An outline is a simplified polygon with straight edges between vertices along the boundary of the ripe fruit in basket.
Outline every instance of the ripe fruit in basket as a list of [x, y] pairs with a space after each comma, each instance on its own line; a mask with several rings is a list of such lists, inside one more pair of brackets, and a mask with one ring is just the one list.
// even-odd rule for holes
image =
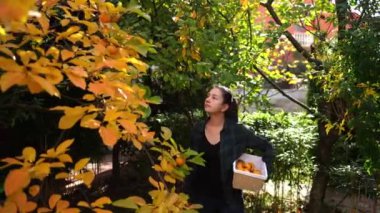
[[239, 170], [249, 172], [255, 174], [261, 174], [261, 173], [260, 169], [256, 168], [256, 167], [253, 162], [246, 162], [240, 159], [239, 158], [236, 162], [236, 169]]

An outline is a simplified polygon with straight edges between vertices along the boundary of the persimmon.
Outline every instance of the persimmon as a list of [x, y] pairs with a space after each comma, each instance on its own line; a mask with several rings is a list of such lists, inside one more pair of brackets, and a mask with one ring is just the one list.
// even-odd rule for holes
[[185, 158], [184, 158], [180, 156], [175, 159], [177, 165], [180, 166], [184, 165], [186, 162]]
[[244, 168], [244, 162], [241, 160], [237, 160], [236, 165], [236, 169], [241, 170], [245, 169]]
[[118, 53], [118, 48], [112, 45], [108, 45], [110, 46], [107, 46], [107, 50], [110, 55], [113, 55]]
[[261, 174], [261, 173], [260, 169], [257, 169], [254, 163], [250, 162], [246, 162], [240, 159], [239, 158], [236, 162], [236, 169], [239, 170], [249, 172], [255, 174]]
[[100, 13], [99, 20], [103, 23], [110, 23], [111, 21], [111, 17], [107, 14], [103, 14], [105, 13], [101, 14]]

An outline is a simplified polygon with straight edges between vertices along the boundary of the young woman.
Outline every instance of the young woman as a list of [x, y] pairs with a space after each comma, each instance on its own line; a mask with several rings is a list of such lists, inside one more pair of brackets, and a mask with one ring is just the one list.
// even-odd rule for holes
[[272, 145], [266, 140], [254, 134], [244, 126], [238, 123], [238, 116], [237, 105], [229, 89], [223, 86], [214, 86], [208, 93], [204, 103], [204, 110], [208, 115], [208, 119], [197, 124], [193, 129], [191, 133], [191, 148], [199, 152], [204, 152], [203, 158], [205, 159], [206, 163], [205, 167], [197, 166], [185, 180], [185, 190], [190, 196], [190, 202], [202, 204], [204, 208], [199, 212], [212, 213], [216, 212], [225, 213], [244, 213], [244, 208], [242, 196], [242, 191], [232, 188], [232, 182], [233, 172], [232, 163], [248, 148], [258, 149], [263, 152], [263, 160], [267, 165], [269, 173], [271, 167], [274, 154]]

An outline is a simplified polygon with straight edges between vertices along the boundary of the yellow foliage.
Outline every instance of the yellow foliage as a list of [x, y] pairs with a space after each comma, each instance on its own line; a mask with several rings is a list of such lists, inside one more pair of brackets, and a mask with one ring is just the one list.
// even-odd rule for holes
[[84, 158], [80, 160], [75, 164], [74, 171], [79, 171], [85, 167], [90, 160], [90, 158]]
[[35, 0], [4, 0], [0, 1], [0, 25], [3, 24], [9, 24], [14, 21], [18, 21], [25, 22], [27, 18], [28, 14], [28, 13], [33, 7], [35, 3]]
[[[97, 129], [104, 144], [110, 147], [114, 146], [121, 139], [131, 141], [136, 148], [141, 149], [145, 143], [160, 142], [141, 118], [146, 115], [145, 109], [149, 107], [148, 103], [155, 103], [150, 101], [146, 90], [134, 82], [147, 72], [148, 64], [141, 60], [141, 55], [145, 57], [150, 47], [144, 39], [121, 30], [115, 23], [124, 12], [132, 12], [139, 7], [132, 4], [127, 10], [120, 4], [115, 5], [101, 0], [69, 0], [62, 4], [57, 0], [2, 0], [0, 4], [0, 53], [0, 64], [2, 71], [0, 75], [0, 91], [6, 92], [13, 87], [24, 87], [32, 94], [44, 92], [61, 99], [61, 89], [70, 86], [82, 90], [85, 94], [77, 105], [52, 107], [51, 110], [63, 111], [58, 124], [59, 129], [71, 129], [78, 121], [83, 128]], [[64, 169], [67, 165], [73, 163], [71, 156], [67, 153], [74, 140], [69, 139], [37, 156], [36, 150], [28, 146], [22, 151], [22, 155], [15, 158], [6, 158], [1, 160], [4, 164], [0, 168], [15, 166], [7, 175], [4, 184], [6, 200], [0, 207], [0, 212], [28, 212], [32, 211], [43, 212], [79, 212], [79, 208], [71, 207], [68, 201], [61, 199], [62, 195], [54, 194], [49, 197], [48, 206], [37, 207], [37, 204], [27, 199], [26, 192], [33, 197], [37, 196], [42, 192], [40, 184], [29, 186], [33, 179], [43, 180], [50, 175], [58, 179], [66, 179], [72, 175]], [[177, 180], [183, 180], [183, 175], [179, 173], [174, 158], [183, 152], [171, 138], [171, 131], [163, 127], [161, 135], [164, 139], [163, 146], [169, 149], [168, 156], [162, 151], [159, 164], [153, 166], [156, 170], [164, 173], [163, 180], [158, 181], [150, 177], [148, 181], [158, 189], [151, 193], [154, 205], [148, 204], [140, 197], [131, 197], [127, 202], [133, 202], [142, 209], [178, 211], [195, 207], [189, 204], [185, 195], [168, 191], [168, 184], [175, 184]], [[190, 42], [188, 26], [182, 26], [179, 37], [183, 45], [183, 59], [200, 61], [201, 57], [198, 47]], [[75, 178], [90, 187], [96, 175], [91, 171], [84, 170], [90, 158], [83, 158], [74, 164]], [[95, 212], [111, 212], [101, 208], [112, 202], [108, 197], [102, 197], [91, 203], [81, 201], [76, 205], [89, 208]], [[37, 17], [26, 17], [31, 8], [39, 9]], [[50, 26], [51, 18], [60, 19], [55, 27]], [[51, 41], [48, 46], [42, 44], [47, 40]], [[194, 19], [198, 17], [194, 11], [191, 15]], [[22, 39], [15, 39], [19, 34], [23, 35]], [[60, 15], [56, 11], [63, 11], [64, 15]], [[78, 18], [78, 11], [84, 15]], [[181, 169], [188, 169], [184, 163]], [[35, 43], [32, 47], [24, 44]], [[38, 7], [33, 7], [36, 2]]]
[[98, 199], [92, 203], [91, 202], [91, 207], [101, 207], [101, 208], [106, 204], [111, 204], [112, 202], [110, 198], [105, 196], [103, 197], [102, 197]]
[[4, 184], [4, 189], [6, 197], [7, 196], [13, 195], [14, 193], [21, 192], [24, 188], [28, 186], [30, 182], [30, 176], [28, 171], [27, 168], [22, 168], [20, 169], [15, 169], [10, 171], [6, 177]]

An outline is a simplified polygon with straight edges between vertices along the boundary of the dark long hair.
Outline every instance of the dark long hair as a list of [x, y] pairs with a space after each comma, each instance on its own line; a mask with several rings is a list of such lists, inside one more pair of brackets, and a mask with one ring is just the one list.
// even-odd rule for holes
[[224, 86], [220, 85], [215, 85], [214, 88], [218, 88], [222, 93], [223, 98], [223, 102], [224, 104], [228, 104], [229, 107], [228, 108], [226, 112], [225, 110], [225, 117], [230, 120], [237, 123], [238, 121], [238, 106], [236, 101], [233, 97], [232, 93], [230, 89]]

